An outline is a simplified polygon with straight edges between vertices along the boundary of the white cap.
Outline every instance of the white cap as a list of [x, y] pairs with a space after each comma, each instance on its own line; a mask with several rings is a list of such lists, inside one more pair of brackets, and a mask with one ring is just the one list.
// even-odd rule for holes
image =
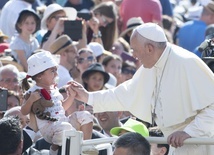
[[92, 50], [94, 55], [96, 56], [94, 57], [97, 57], [103, 54], [105, 50], [104, 51], [104, 47], [100, 44], [96, 42], [90, 42], [87, 46], [88, 48]]
[[151, 40], [155, 42], [167, 42], [167, 38], [166, 38], [164, 30], [157, 24], [153, 23], [145, 23], [137, 27], [136, 27], [135, 31], [136, 30], [139, 34], [147, 39]]
[[47, 30], [45, 29], [47, 29], [46, 22], [48, 18], [49, 18], [52, 13], [53, 15], [53, 13], [61, 10], [64, 11], [63, 7], [62, 7], [58, 4], [54, 3], [54, 4], [47, 5], [49, 6], [45, 9], [44, 15], [41, 21], [41, 29]]
[[185, 19], [186, 18], [189, 20], [199, 20], [199, 19], [201, 16], [202, 10], [203, 12], [203, 7], [201, 6], [196, 6], [194, 7], [190, 7], [185, 15]]
[[116, 87], [117, 83], [117, 79], [116, 78], [113, 74], [109, 73], [108, 73], [110, 77], [108, 81], [105, 85], [106, 88], [109, 89]]
[[55, 60], [52, 55], [49, 51], [41, 50], [41, 52], [36, 53], [29, 57], [27, 61], [28, 67], [27, 75], [32, 76], [36, 75], [36, 74], [40, 73], [45, 70], [52, 67], [58, 66], [57, 62]]

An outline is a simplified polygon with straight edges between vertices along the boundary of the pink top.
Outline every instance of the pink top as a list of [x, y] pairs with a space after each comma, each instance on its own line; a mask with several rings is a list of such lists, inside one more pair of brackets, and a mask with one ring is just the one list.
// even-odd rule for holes
[[153, 22], [153, 21], [157, 22], [161, 22], [162, 16], [162, 7], [159, 1], [160, 0], [123, 0], [123, 1], [120, 8], [120, 13], [123, 23], [122, 30], [125, 30], [126, 28], [126, 24], [128, 20], [129, 19], [133, 17], [141, 17], [144, 22]]

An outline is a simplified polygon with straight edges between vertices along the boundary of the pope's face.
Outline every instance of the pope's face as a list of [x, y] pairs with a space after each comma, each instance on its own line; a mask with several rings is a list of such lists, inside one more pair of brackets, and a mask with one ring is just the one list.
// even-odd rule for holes
[[150, 68], [152, 67], [151, 64], [154, 64], [153, 59], [154, 61], [153, 56], [151, 50], [149, 48], [149, 44], [145, 42], [145, 39], [141, 39], [143, 38], [136, 33], [138, 32], [134, 32], [131, 37], [130, 42], [131, 47], [133, 51], [133, 55], [136, 59], [140, 60], [144, 67], [146, 68]]

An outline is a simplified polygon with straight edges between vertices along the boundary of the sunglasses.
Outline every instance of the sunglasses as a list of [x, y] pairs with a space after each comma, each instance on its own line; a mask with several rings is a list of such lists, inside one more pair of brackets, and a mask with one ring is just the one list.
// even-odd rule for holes
[[81, 64], [87, 61], [87, 62], [91, 62], [95, 59], [94, 58], [93, 56], [90, 56], [86, 58], [77, 58], [77, 62], [80, 64]]
[[124, 74], [128, 74], [126, 75], [130, 74], [134, 75], [136, 71], [135, 69], [130, 69], [124, 68], [123, 70], [122, 68], [122, 73]]

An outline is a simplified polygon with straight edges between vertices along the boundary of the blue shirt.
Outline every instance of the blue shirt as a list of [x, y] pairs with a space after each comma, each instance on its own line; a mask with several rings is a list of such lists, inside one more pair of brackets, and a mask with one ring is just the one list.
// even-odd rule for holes
[[178, 32], [178, 45], [192, 52], [195, 51], [193, 50], [203, 42], [205, 38], [205, 34], [206, 26], [207, 26], [205, 22], [199, 20], [195, 20], [193, 21], [189, 21], [185, 23], [184, 24], [180, 29]]

